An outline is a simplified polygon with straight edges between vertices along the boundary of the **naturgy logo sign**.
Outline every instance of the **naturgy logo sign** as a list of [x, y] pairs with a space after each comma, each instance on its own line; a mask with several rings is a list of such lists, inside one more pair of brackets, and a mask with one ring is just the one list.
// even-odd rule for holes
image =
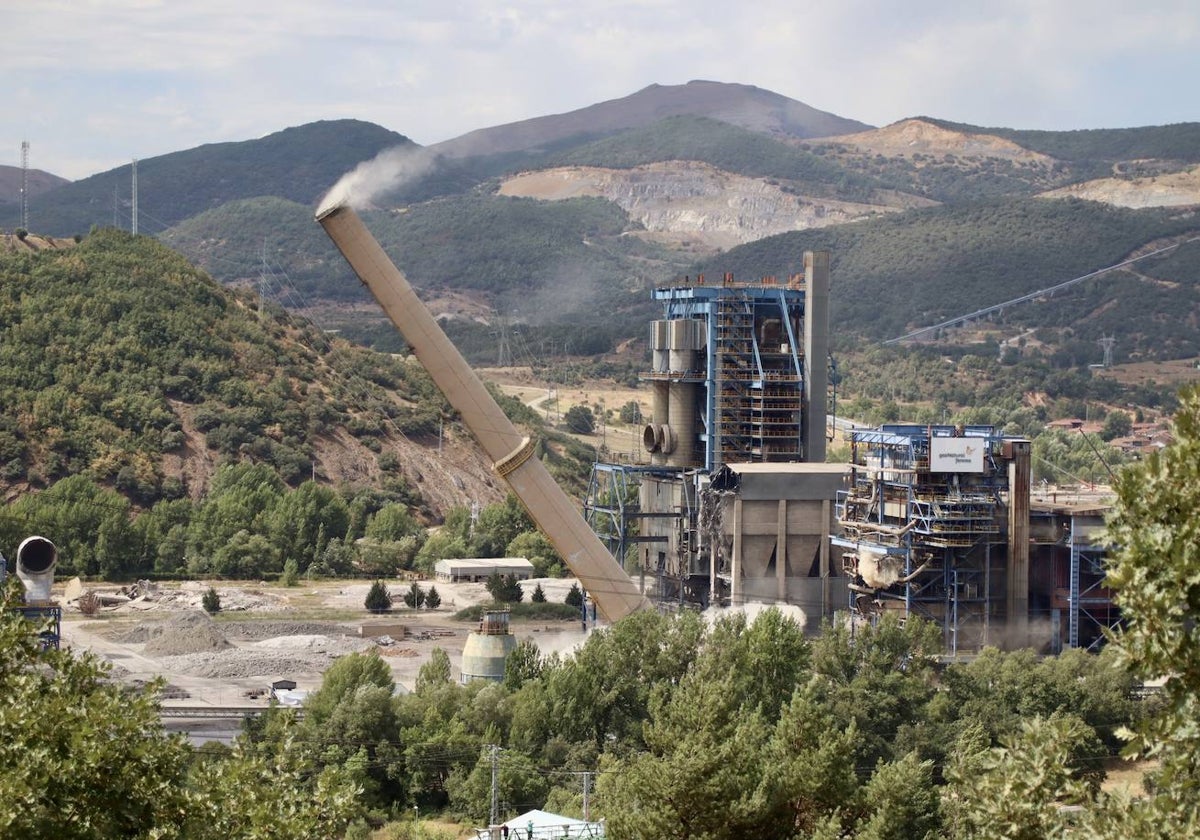
[[935, 472], [984, 473], [984, 445], [982, 441], [972, 438], [950, 437], [933, 437], [930, 441], [930, 471]]

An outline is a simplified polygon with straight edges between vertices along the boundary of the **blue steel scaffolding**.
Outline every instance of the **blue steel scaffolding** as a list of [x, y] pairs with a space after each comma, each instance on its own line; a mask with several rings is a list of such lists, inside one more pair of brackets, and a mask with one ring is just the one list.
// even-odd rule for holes
[[[718, 284], [706, 283], [703, 277], [657, 288], [653, 297], [664, 304], [664, 320], [695, 319], [705, 323], [707, 356], [702, 379], [698, 376], [693, 379], [703, 385], [702, 426], [699, 437], [705, 450], [704, 469], [710, 472], [724, 463], [764, 461], [781, 462], [804, 460], [803, 435], [807, 421], [825, 423], [823, 404], [810, 419], [804, 400], [804, 377], [803, 328], [806, 294], [802, 275], [796, 275], [781, 283], [771, 276], [755, 282], [740, 282], [726, 274]], [[651, 371], [642, 377], [649, 380], [678, 377], [678, 373]]]

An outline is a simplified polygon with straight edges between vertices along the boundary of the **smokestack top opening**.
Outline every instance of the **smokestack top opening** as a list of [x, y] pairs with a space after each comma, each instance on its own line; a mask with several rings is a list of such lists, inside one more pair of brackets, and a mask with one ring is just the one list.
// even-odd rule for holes
[[18, 569], [33, 574], [41, 574], [50, 570], [55, 566], [57, 558], [57, 549], [51, 541], [43, 537], [37, 536], [29, 536], [18, 546], [17, 557]]
[[323, 204], [319, 207], [315, 215], [316, 221], [320, 222], [329, 216], [333, 215], [349, 206], [346, 201], [338, 201], [328, 205]]

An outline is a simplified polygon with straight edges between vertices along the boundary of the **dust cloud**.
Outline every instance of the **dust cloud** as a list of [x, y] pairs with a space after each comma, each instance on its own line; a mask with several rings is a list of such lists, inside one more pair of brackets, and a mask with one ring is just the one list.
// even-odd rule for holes
[[769, 604], [753, 602], [735, 606], [709, 607], [702, 614], [710, 626], [722, 617], [731, 615], [736, 612], [741, 612], [745, 616], [747, 625], [753, 624], [761, 614], [768, 610], [774, 609], [781, 613], [783, 617], [791, 619], [801, 628], [805, 627], [807, 619], [805, 614], [800, 607], [788, 604]]
[[859, 575], [868, 586], [873, 589], [886, 589], [899, 581], [903, 570], [901, 559], [860, 547], [858, 554], [857, 570]]
[[383, 151], [370, 160], [362, 162], [344, 176], [329, 190], [321, 201], [316, 215], [319, 217], [340, 206], [349, 206], [357, 210], [367, 209], [376, 197], [431, 172], [435, 162], [435, 155], [426, 149], [419, 147], [393, 147]]

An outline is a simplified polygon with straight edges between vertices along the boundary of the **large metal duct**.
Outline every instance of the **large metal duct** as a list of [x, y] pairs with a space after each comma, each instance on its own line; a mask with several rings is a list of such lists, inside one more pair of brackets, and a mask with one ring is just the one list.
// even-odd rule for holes
[[30, 536], [21, 542], [18, 548], [16, 558], [16, 574], [25, 586], [25, 603], [30, 604], [43, 604], [51, 601], [51, 590], [57, 559], [57, 549], [51, 541], [41, 536]]
[[[671, 381], [668, 391], [668, 404], [669, 426], [674, 431], [676, 442], [674, 449], [667, 457], [667, 464], [678, 467], [689, 467], [698, 466], [696, 458], [696, 432], [698, 385], [693, 382]], [[700, 321], [691, 319], [670, 320], [669, 351], [669, 366], [673, 373], [694, 375], [699, 369], [698, 358], [700, 349], [703, 345], [704, 324]]]
[[612, 622], [651, 605], [600, 541], [533, 452], [533, 441], [520, 435], [422, 303], [402, 273], [394, 265], [354, 211], [349, 206], [337, 206], [317, 216], [317, 220], [392, 321], [449, 402], [455, 408], [506, 482], [593, 598], [604, 617]]
[[[667, 463], [664, 447], [666, 440], [666, 428], [669, 422], [668, 396], [669, 384], [666, 379], [653, 379], [651, 383], [652, 398], [651, 403], [651, 422], [643, 429], [643, 446], [651, 456], [651, 464], [662, 465]], [[661, 376], [667, 375], [670, 370], [668, 349], [670, 322], [665, 320], [658, 320], [651, 323], [652, 372]]]

